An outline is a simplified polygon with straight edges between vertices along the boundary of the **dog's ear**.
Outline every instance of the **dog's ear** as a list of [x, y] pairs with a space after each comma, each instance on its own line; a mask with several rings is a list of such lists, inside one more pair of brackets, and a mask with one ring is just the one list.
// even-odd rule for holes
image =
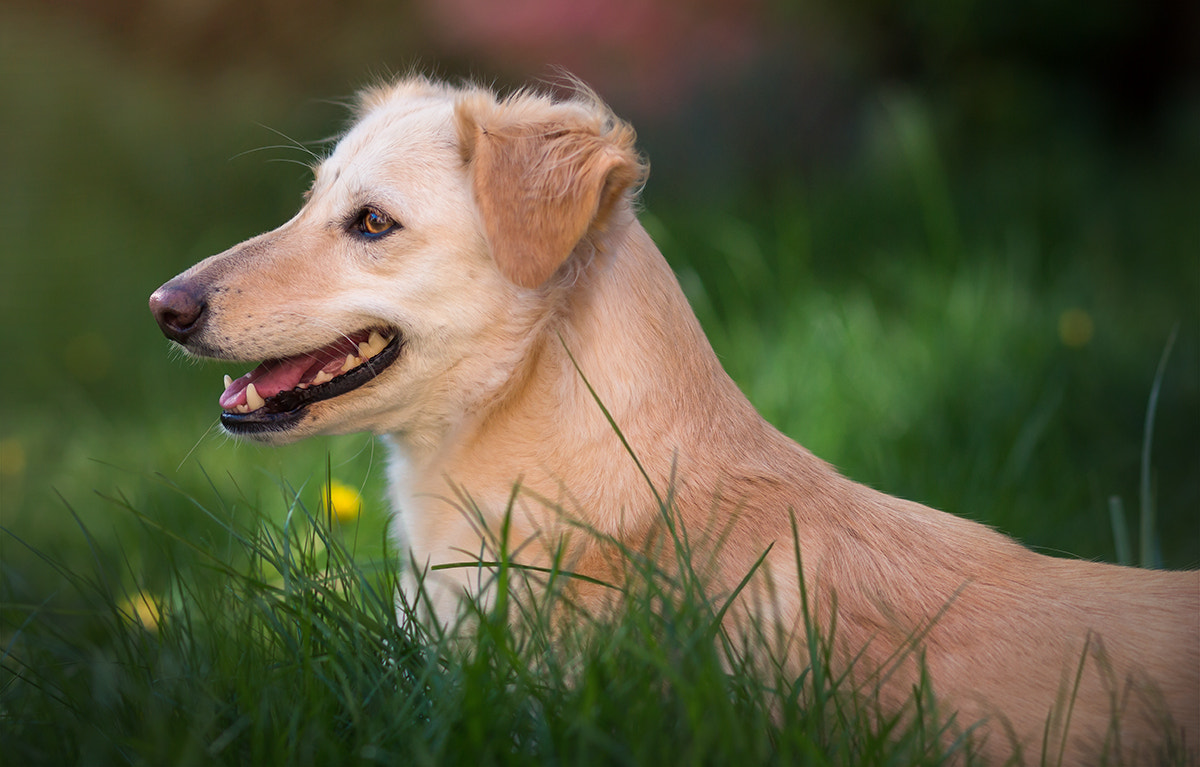
[[602, 229], [613, 209], [629, 187], [637, 182], [643, 169], [633, 148], [633, 130], [610, 116], [597, 127], [576, 119], [507, 121], [507, 105], [493, 103], [480, 110], [461, 102], [458, 109], [458, 128], [463, 156], [473, 175], [474, 192], [494, 261], [504, 276], [519, 285], [533, 289], [545, 283], [590, 231]]

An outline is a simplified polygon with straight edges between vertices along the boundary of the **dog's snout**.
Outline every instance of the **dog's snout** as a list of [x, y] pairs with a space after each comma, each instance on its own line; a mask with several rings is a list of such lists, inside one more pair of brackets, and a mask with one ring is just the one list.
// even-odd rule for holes
[[185, 344], [203, 323], [206, 305], [202, 297], [186, 286], [167, 283], [152, 294], [149, 301], [150, 308], [163, 333], [170, 339]]

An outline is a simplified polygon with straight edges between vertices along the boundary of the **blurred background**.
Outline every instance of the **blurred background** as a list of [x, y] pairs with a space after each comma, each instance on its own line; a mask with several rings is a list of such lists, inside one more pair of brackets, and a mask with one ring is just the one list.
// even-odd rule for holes
[[[361, 492], [362, 516], [346, 530], [378, 552], [384, 516], [382, 450], [365, 434], [271, 450], [231, 443], [215, 429], [220, 376], [241, 369], [183, 360], [160, 335], [145, 306], [151, 290], [190, 264], [290, 218], [310, 180], [309, 155], [346, 126], [346, 101], [360, 86], [413, 70], [509, 87], [578, 75], [635, 124], [652, 167], [642, 217], [671, 262], [729, 371], [770, 421], [858, 480], [998, 527], [1040, 550], [1112, 561], [1139, 557], [1138, 513], [1152, 499], [1160, 542], [1150, 551], [1169, 567], [1200, 565], [1200, 5], [1186, 0], [958, 0], [948, 1], [484, 0], [4, 0], [0, 7], [0, 254], [0, 602], [49, 600], [62, 575], [44, 560], [99, 564], [133, 586], [150, 588], [186, 566], [150, 534], [156, 524], [192, 539], [215, 535], [214, 518], [318, 506], [319, 487], [330, 478]], [[1158, 380], [1152, 451], [1145, 462], [1146, 412]]]

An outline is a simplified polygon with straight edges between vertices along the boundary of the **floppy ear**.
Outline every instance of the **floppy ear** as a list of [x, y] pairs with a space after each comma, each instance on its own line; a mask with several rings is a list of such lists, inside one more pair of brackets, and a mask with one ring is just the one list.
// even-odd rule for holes
[[[493, 258], [502, 274], [518, 285], [532, 289], [545, 283], [592, 229], [602, 228], [609, 213], [625, 192], [639, 178], [640, 166], [632, 147], [632, 130], [622, 124], [615, 139], [600, 134], [586, 125], [563, 122], [529, 122], [512, 125], [490, 125], [460, 112], [459, 129], [463, 152], [472, 170], [474, 190]], [[498, 104], [492, 116], [506, 107]]]

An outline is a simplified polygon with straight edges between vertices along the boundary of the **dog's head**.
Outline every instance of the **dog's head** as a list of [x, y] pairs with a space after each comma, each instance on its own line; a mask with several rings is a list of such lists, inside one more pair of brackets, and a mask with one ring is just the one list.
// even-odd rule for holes
[[481, 88], [454, 88], [417, 78], [362, 93], [355, 123], [319, 167], [302, 210], [285, 224], [198, 264], [156, 290], [149, 303], [164, 334], [195, 356], [262, 363], [226, 386], [220, 398], [222, 426], [233, 435], [280, 443], [317, 433], [400, 432], [421, 443], [503, 389], [529, 351], [533, 336], [607, 227], [629, 211], [628, 199], [644, 170], [633, 148], [634, 132], [587, 92], [563, 101], [528, 92], [502, 99]]

